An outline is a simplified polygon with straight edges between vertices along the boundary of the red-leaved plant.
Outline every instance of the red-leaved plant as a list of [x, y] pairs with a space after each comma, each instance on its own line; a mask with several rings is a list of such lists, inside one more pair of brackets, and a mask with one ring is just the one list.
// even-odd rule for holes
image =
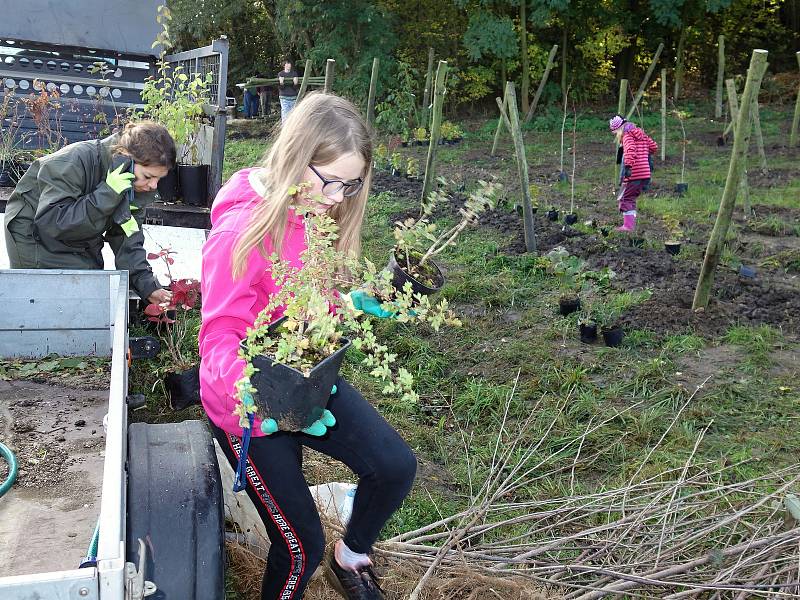
[[165, 263], [170, 281], [168, 288], [172, 293], [172, 298], [170, 302], [165, 304], [150, 303], [144, 311], [149, 321], [157, 324], [159, 336], [169, 352], [173, 364], [169, 367], [169, 371], [185, 371], [196, 364], [196, 356], [197, 350], [194, 344], [189, 348], [184, 346], [190, 329], [189, 311], [197, 306], [200, 298], [200, 284], [198, 280], [184, 278], [180, 279], [174, 279], [170, 268], [174, 263], [172, 256], [175, 252], [168, 248], [163, 248], [157, 253], [149, 253], [147, 259], [152, 260], [160, 259]]

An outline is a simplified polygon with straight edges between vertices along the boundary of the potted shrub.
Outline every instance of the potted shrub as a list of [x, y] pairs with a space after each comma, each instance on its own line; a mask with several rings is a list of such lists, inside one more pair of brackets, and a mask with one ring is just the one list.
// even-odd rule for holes
[[578, 321], [580, 340], [583, 343], [589, 344], [593, 343], [597, 340], [598, 332], [598, 325], [592, 311], [590, 310], [585, 310], [581, 314]]
[[549, 252], [546, 256], [548, 263], [548, 271], [559, 279], [559, 286], [561, 293], [559, 300], [559, 312], [563, 317], [580, 310], [581, 304], [579, 293], [583, 287], [589, 285], [582, 273], [585, 262], [581, 259], [570, 254], [565, 248], [558, 246]]
[[173, 279], [169, 267], [175, 262], [171, 255], [176, 254], [168, 248], [162, 248], [159, 253], [148, 253], [148, 260], [162, 260], [166, 264], [170, 279], [169, 288], [172, 292], [172, 301], [167, 305], [149, 304], [144, 311], [148, 321], [155, 323], [158, 335], [169, 356], [169, 364], [155, 370], [163, 379], [163, 383], [168, 395], [170, 407], [177, 411], [200, 402], [199, 375], [199, 357], [197, 353], [196, 341], [200, 320], [197, 309], [200, 298], [200, 282], [192, 279]]
[[502, 187], [499, 183], [479, 181], [477, 189], [469, 194], [463, 206], [460, 210], [461, 218], [457, 223], [448, 229], [442, 230], [431, 218], [438, 203], [451, 201], [446, 193], [436, 190], [432, 191], [427, 200], [423, 202], [420, 216], [396, 222], [394, 231], [395, 245], [391, 253], [387, 269], [391, 272], [394, 288], [401, 291], [408, 282], [416, 293], [428, 295], [435, 293], [443, 286], [445, 279], [440, 269], [433, 259], [455, 242], [460, 233], [470, 225], [477, 223], [481, 214], [496, 207]]
[[[432, 305], [425, 296], [414, 297], [409, 285], [399, 292], [393, 292], [388, 273], [379, 271], [368, 261], [358, 261], [337, 251], [335, 247], [338, 229], [334, 221], [326, 215], [307, 213], [305, 219], [307, 248], [301, 256], [302, 268], [294, 267], [274, 255], [270, 258], [273, 278], [280, 289], [259, 314], [240, 346], [240, 355], [246, 362], [243, 376], [236, 384], [237, 405], [234, 411], [244, 429], [252, 427], [254, 416], [275, 419], [280, 430], [295, 431], [304, 429], [320, 418], [326, 406], [344, 354], [349, 346], [355, 347], [365, 355], [362, 361], [369, 374], [383, 383], [383, 393], [398, 395], [404, 402], [415, 402], [418, 398], [413, 389], [413, 377], [405, 368], [393, 368], [397, 356], [377, 340], [371, 321], [348, 300], [349, 296], [337, 292], [337, 288], [348, 288], [360, 280], [362, 288], [375, 297], [386, 297], [393, 293], [392, 301], [381, 304], [401, 322], [427, 323], [436, 331], [443, 325], [459, 326], [460, 322], [453, 314], [444, 300]], [[283, 316], [277, 321], [272, 317], [283, 306]]]
[[663, 218], [664, 222], [669, 234], [668, 238], [665, 242], [665, 250], [671, 255], [676, 255], [680, 253], [682, 242], [683, 232], [680, 226], [679, 220], [675, 217], [671, 215], [665, 215]]
[[[539, 206], [539, 198], [540, 188], [535, 184], [529, 184], [529, 195], [531, 199], [531, 210], [533, 214], [537, 213]], [[515, 206], [516, 211], [519, 216], [521, 216], [524, 214], [522, 205], [518, 203]]]
[[557, 208], [554, 206], [552, 204], [546, 214], [547, 218], [551, 221], [554, 222], [558, 221], [559, 216], [559, 212]]
[[21, 120], [18, 113], [19, 105], [13, 91], [8, 91], [3, 97], [0, 103], [0, 187], [13, 187], [27, 168], [22, 159], [25, 153], [19, 148], [23, 140], [20, 135]]
[[393, 152], [390, 157], [391, 173], [394, 176], [401, 176], [405, 175], [404, 170], [405, 161], [402, 155], [398, 152]]
[[577, 128], [577, 116], [573, 108], [573, 121], [572, 144], [571, 152], [572, 156], [572, 175], [570, 181], [570, 206], [569, 213], [565, 215], [564, 221], [566, 225], [574, 225], [578, 219], [577, 214], [575, 214], [575, 183], [576, 161], [576, 156], [577, 136], [576, 132]]
[[[144, 105], [142, 112], [151, 119], [165, 126], [175, 141], [179, 156], [177, 176], [184, 203], [197, 206], [206, 206], [208, 193], [208, 165], [202, 163], [198, 153], [202, 125], [208, 121], [204, 107], [208, 104], [212, 79], [211, 72], [204, 78], [197, 73], [190, 75], [184, 72], [182, 66], [172, 67], [166, 60], [166, 50], [171, 44], [166, 32], [170, 14], [168, 10], [160, 7], [158, 21], [163, 24], [163, 30], [156, 41], [162, 45], [162, 50], [157, 66], [157, 75], [146, 78], [141, 94]], [[169, 201], [178, 195], [174, 188], [175, 176], [168, 175], [160, 181], [159, 190], [164, 201]], [[134, 119], [141, 113], [134, 113]]]
[[419, 160], [413, 157], [408, 157], [406, 164], [406, 175], [408, 179], [417, 180], [420, 174], [420, 165]]
[[417, 145], [423, 145], [429, 141], [427, 130], [423, 127], [419, 127], [414, 129], [413, 136], [414, 134], [414, 140]]
[[387, 146], [381, 142], [376, 148], [373, 154], [373, 162], [375, 170], [386, 170], [389, 166], [389, 152]]
[[618, 322], [619, 318], [619, 310], [607, 303], [596, 306], [594, 311], [598, 325], [601, 327], [601, 332], [605, 345], [609, 347], [617, 347], [621, 345], [624, 337], [624, 331]]
[[449, 121], [443, 121], [440, 126], [440, 143], [452, 145], [460, 142], [463, 137], [463, 132], [458, 125]]

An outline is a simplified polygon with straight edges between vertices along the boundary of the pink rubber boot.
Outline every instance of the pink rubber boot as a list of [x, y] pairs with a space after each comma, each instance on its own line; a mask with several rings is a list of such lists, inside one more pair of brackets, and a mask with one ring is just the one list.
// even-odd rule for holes
[[616, 231], [621, 232], [633, 232], [635, 228], [636, 220], [636, 214], [629, 214], [625, 213], [627, 214], [623, 214], [623, 226], [616, 228]]

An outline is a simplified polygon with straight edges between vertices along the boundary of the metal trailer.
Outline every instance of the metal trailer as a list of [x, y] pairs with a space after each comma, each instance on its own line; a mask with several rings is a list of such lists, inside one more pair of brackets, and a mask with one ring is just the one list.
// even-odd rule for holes
[[[27, 0], [4, 11], [0, 24], [0, 103], [8, 93], [32, 99], [43, 90], [57, 94], [58, 109], [35, 114], [27, 106], [19, 118], [18, 142], [24, 149], [47, 148], [56, 135], [70, 143], [97, 137], [127, 111], [142, 107], [141, 91], [147, 77], [155, 74], [156, 54], [160, 49], [151, 47], [161, 27], [156, 21], [157, 9], [164, 0], [79, 0], [67, 3], [55, 0]], [[184, 67], [184, 73], [212, 74], [211, 92], [212, 104], [206, 108], [213, 125], [209, 157], [210, 171], [207, 193], [208, 206], [221, 186], [227, 107], [228, 40], [224, 36], [205, 47], [166, 56], [168, 64]], [[209, 208], [157, 205], [145, 216], [152, 224], [207, 228]], [[49, 123], [52, 139], [42, 135], [36, 120], [45, 117]]]
[[[126, 271], [0, 270], [0, 357], [85, 356], [106, 356], [111, 358], [105, 441], [98, 514], [99, 538], [96, 564], [81, 568], [25, 573], [3, 578], [10, 565], [0, 564], [0, 597], [4, 600], [27, 600], [40, 597], [52, 600], [136, 600], [148, 596], [172, 600], [224, 598], [224, 517], [219, 471], [211, 436], [204, 423], [197, 421], [157, 425], [138, 423], [128, 425], [127, 413], [128, 353], [128, 292]], [[2, 523], [15, 497], [7, 495], [0, 499], [0, 523], [13, 533], [3, 543], [13, 543], [14, 523]], [[36, 545], [36, 529], [18, 532], [26, 544]], [[15, 565], [17, 572], [25, 566]]]

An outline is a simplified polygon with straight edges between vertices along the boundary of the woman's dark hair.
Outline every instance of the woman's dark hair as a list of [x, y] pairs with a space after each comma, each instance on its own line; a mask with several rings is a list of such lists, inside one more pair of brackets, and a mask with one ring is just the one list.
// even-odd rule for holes
[[176, 150], [174, 140], [165, 127], [153, 121], [142, 121], [127, 124], [119, 135], [119, 140], [112, 151], [130, 156], [134, 162], [143, 166], [162, 166], [170, 168], [176, 164]]

